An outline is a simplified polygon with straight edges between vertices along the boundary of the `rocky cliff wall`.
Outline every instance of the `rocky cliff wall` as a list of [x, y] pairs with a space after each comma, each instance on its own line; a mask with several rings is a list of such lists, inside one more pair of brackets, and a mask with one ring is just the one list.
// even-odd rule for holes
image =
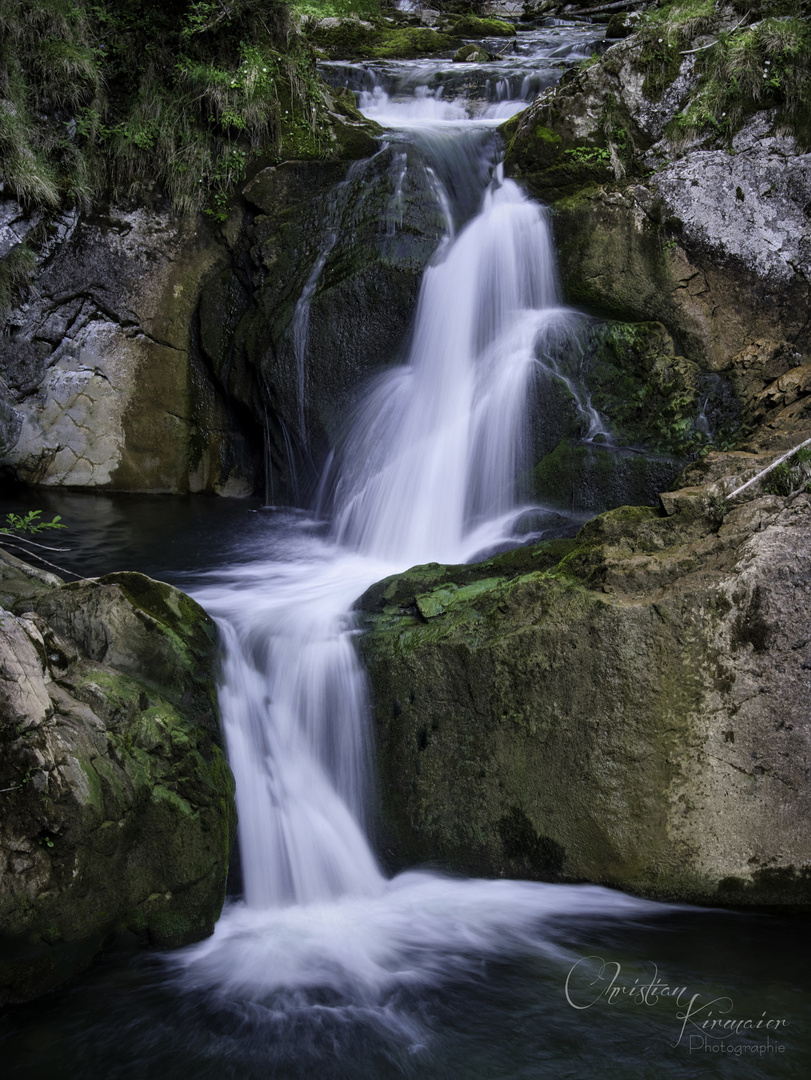
[[3, 469], [23, 483], [126, 491], [248, 493], [254, 488], [254, 465], [237, 418], [192, 351], [192, 328], [202, 280], [227, 259], [227, 249], [200, 216], [177, 217], [162, 205], [136, 207], [112, 206], [91, 215], [65, 214], [41, 254], [36, 286], [25, 305], [13, 312], [0, 343], [0, 388], [3, 398]]

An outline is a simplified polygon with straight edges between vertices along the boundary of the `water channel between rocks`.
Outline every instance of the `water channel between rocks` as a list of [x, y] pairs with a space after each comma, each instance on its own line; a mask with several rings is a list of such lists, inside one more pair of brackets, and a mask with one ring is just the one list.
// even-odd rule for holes
[[[540, 371], [565, 380], [583, 418], [583, 440], [610, 438], [586, 393], [559, 365], [579, 319], [561, 304], [546, 213], [501, 174], [496, 126], [559, 77], [562, 59], [589, 55], [594, 32], [562, 25], [522, 35], [511, 54], [487, 66], [428, 61], [325, 65], [325, 77], [357, 91], [361, 110], [390, 130], [384, 138], [398, 174], [386, 227], [406, 227], [396, 197], [416, 159], [444, 217], [444, 235], [424, 276], [407, 364], [387, 370], [369, 387], [334, 448], [312, 514], [230, 502], [206, 509], [190, 500], [102, 499], [68, 494], [47, 499], [87, 540], [74, 568], [93, 574], [124, 566], [167, 578], [188, 589], [218, 620], [225, 649], [219, 699], [230, 759], [236, 777], [243, 895], [230, 900], [212, 938], [185, 950], [157, 957], [113, 957], [68, 991], [5, 1021], [3, 1052], [15, 1076], [61, 1076], [55, 1061], [69, 1062], [72, 1077], [496, 1078], [586, 1076], [801, 1076], [811, 1045], [801, 1022], [801, 988], [807, 979], [785, 920], [654, 904], [597, 887], [458, 879], [420, 868], [388, 878], [373, 847], [374, 789], [366, 681], [353, 644], [352, 602], [374, 581], [422, 562], [458, 563], [560, 527], [559, 514], [523, 504], [519, 480], [527, 468], [529, 388]], [[297, 355], [304, 356], [308, 306], [329, 252], [330, 231], [294, 314]], [[721, 1038], [699, 1027], [711, 1013], [764, 1023]], [[303, 416], [307, 374], [301, 364], [299, 391]]]

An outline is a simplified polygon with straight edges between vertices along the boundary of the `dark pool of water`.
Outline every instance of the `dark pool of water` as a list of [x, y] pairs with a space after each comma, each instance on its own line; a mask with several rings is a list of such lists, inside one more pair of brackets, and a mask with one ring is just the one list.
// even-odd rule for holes
[[[801, 925], [794, 920], [695, 910], [668, 914], [632, 925], [588, 919], [544, 929], [561, 947], [561, 955], [505, 955], [432, 987], [398, 991], [372, 1003], [316, 989], [274, 993], [261, 1000], [235, 1000], [200, 989], [179, 989], [157, 956], [112, 954], [72, 986], [26, 1008], [13, 1009], [0, 1019], [0, 1054], [4, 1076], [37, 1080], [56, 1077], [176, 1080], [219, 1080], [223, 1078], [305, 1080], [419, 1080], [528, 1080], [599, 1077], [639, 1080], [701, 1076], [739, 1080], [807, 1077], [811, 1062], [806, 959], [800, 947]], [[695, 1026], [720, 1017], [763, 1025], [721, 1035]], [[680, 991], [679, 999], [643, 990], [657, 980]], [[592, 956], [607, 962], [603, 980], [591, 985], [600, 964]], [[692, 1001], [694, 1023], [683, 1021]], [[614, 999], [606, 990], [616, 972]]]

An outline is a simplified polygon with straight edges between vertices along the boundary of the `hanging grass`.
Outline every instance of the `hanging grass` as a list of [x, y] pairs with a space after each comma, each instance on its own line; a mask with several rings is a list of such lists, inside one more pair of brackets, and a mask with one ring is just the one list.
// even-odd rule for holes
[[710, 134], [731, 138], [755, 111], [774, 109], [778, 128], [794, 135], [803, 150], [811, 147], [811, 26], [804, 18], [772, 17], [727, 35], [720, 35], [716, 44], [695, 56], [699, 82], [687, 106], [671, 125], [668, 134], [678, 139]]
[[645, 75], [643, 90], [652, 101], [660, 100], [690, 57], [699, 80], [685, 107], [670, 125], [667, 133], [677, 142], [713, 134], [729, 139], [755, 111], [774, 109], [780, 128], [795, 135], [802, 147], [811, 145], [811, 36], [807, 0], [762, 0], [753, 4], [735, 0], [728, 4], [711, 0], [671, 0], [645, 12], [639, 23], [640, 45], [637, 66]]
[[244, 177], [248, 161], [257, 154], [277, 155], [289, 146], [314, 155], [325, 152], [328, 144], [324, 106], [311, 49], [297, 32], [292, 8], [278, 0], [0, 0], [0, 181], [4, 195], [12, 194], [28, 210], [89, 203], [103, 191], [136, 196], [152, 189], [165, 192], [178, 212], [207, 209], [219, 217], [234, 185]]

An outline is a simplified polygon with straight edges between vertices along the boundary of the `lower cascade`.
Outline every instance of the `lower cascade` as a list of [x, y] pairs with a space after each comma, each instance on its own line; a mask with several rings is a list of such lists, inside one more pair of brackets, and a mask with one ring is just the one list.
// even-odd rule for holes
[[[460, 104], [437, 120], [437, 101], [422, 94], [385, 103], [386, 121], [442, 162], [444, 179], [434, 172], [447, 213], [446, 232], [422, 282], [408, 364], [385, 371], [368, 389], [351, 417], [321, 480], [318, 518], [332, 521], [326, 539], [315, 521], [303, 520], [280, 558], [241, 565], [198, 590], [197, 597], [219, 621], [226, 646], [220, 698], [230, 760], [236, 779], [244, 901], [229, 905], [211, 939], [173, 958], [187, 981], [258, 999], [271, 992], [299, 990], [339, 993], [346, 1006], [378, 1008], [378, 1022], [401, 1031], [408, 1046], [421, 1040], [391, 1005], [392, 992], [457, 976], [514, 946], [541, 952], [552, 948], [539, 929], [546, 918], [576, 911], [603, 915], [650, 910], [656, 906], [596, 887], [566, 887], [507, 881], [457, 880], [427, 872], [407, 872], [388, 880], [379, 866], [365, 830], [371, 805], [367, 686], [353, 646], [352, 604], [373, 582], [421, 562], [461, 562], [510, 542], [521, 507], [520, 477], [524, 467], [531, 381], [571, 333], [577, 315], [561, 306], [546, 213], [503, 176], [487, 132], [499, 119], [459, 120]], [[484, 176], [477, 213], [465, 222], [453, 189], [475, 171]], [[599, 419], [589, 413], [589, 432], [599, 431]]]

